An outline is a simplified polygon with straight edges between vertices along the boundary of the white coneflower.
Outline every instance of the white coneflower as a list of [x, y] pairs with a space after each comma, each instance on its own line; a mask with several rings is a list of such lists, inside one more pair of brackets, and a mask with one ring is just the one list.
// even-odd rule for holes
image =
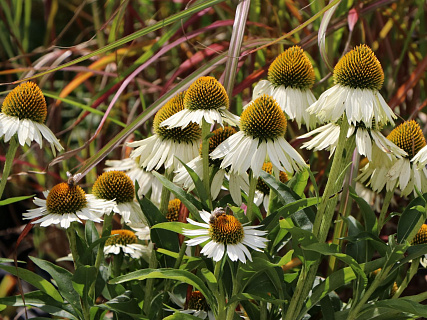
[[306, 163], [298, 153], [284, 138], [287, 126], [287, 121], [284, 113], [274, 99], [266, 95], [264, 95], [254, 100], [243, 112], [240, 121], [240, 127], [241, 131], [233, 135], [218, 146], [211, 154], [212, 159], [224, 158], [220, 168], [225, 168], [231, 166], [230, 173], [244, 174], [250, 167], [255, 178], [259, 177], [264, 162], [268, 156], [276, 170], [290, 172], [299, 171], [307, 167]]
[[45, 227], [54, 224], [66, 228], [70, 227], [71, 222], [83, 220], [91, 220], [95, 222], [101, 222], [104, 212], [112, 209], [114, 202], [95, 198], [93, 195], [85, 193], [83, 189], [77, 185], [73, 185], [72, 181], [69, 183], [61, 183], [56, 185], [49, 191], [43, 192], [46, 200], [35, 198], [33, 202], [39, 207], [31, 210], [23, 214], [24, 219], [29, 219], [40, 218], [32, 223], [36, 224], [40, 223], [40, 226]]
[[24, 146], [26, 143], [29, 147], [32, 141], [36, 141], [42, 149], [44, 137], [49, 142], [53, 153], [56, 154], [56, 150], [61, 151], [63, 148], [56, 137], [48, 127], [44, 124], [47, 114], [47, 107], [45, 99], [41, 90], [34, 82], [26, 82], [16, 87], [7, 95], [2, 104], [0, 115], [0, 138], [4, 136], [4, 141], [7, 142], [16, 134], [20, 145]]
[[111, 237], [109, 237], [105, 243], [104, 250], [104, 255], [110, 255], [112, 254], [117, 255], [122, 253], [131, 257], [135, 259], [141, 258], [143, 255], [147, 256], [148, 246], [143, 245], [138, 243], [138, 238], [133, 231], [127, 230], [121, 229], [123, 230], [111, 230]]
[[181, 165], [179, 161], [188, 162], [198, 155], [198, 147], [200, 143], [201, 133], [201, 129], [197, 123], [189, 123], [184, 127], [165, 127], [159, 125], [164, 121], [170, 118], [174, 115], [184, 110], [184, 100], [185, 92], [182, 92], [173, 98], [163, 107], [158, 111], [153, 121], [154, 133], [152, 136], [146, 139], [129, 143], [126, 145], [136, 148], [131, 154], [131, 158], [135, 159], [138, 158], [140, 165], [148, 171], [154, 170], [159, 170], [163, 165], [165, 169], [176, 169]]
[[[423, 224], [420, 229], [412, 240], [411, 245], [427, 244], [427, 224]], [[422, 258], [420, 260], [421, 265], [425, 268], [427, 268], [427, 254]]]
[[[394, 157], [400, 158], [407, 155], [406, 152], [401, 149], [385, 137], [375, 127], [367, 128], [363, 126], [353, 126], [351, 125], [347, 133], [347, 138], [348, 138], [355, 134], [356, 148], [359, 154], [367, 157], [371, 161], [374, 155], [380, 151], [385, 152], [387, 156], [391, 159]], [[330, 123], [309, 132], [299, 137], [299, 139], [306, 138], [317, 134], [317, 136], [309, 141], [306, 142], [301, 146], [310, 150], [313, 149], [317, 151], [326, 149], [330, 151], [332, 155], [337, 145], [340, 132], [340, 125], [336, 123]], [[379, 150], [375, 150], [376, 147]]]
[[200, 252], [209, 258], [213, 258], [214, 261], [220, 261], [225, 253], [233, 261], [239, 260], [244, 264], [248, 258], [252, 262], [252, 257], [247, 246], [257, 251], [262, 251], [266, 246], [267, 239], [263, 238], [267, 231], [256, 230], [261, 226], [243, 226], [233, 215], [229, 215], [221, 208], [217, 208], [211, 213], [204, 211], [200, 211], [200, 216], [206, 223], [199, 223], [187, 217], [188, 223], [201, 227], [200, 229], [184, 229], [183, 234], [187, 236], [196, 237], [186, 241], [187, 245], [192, 246], [198, 245], [207, 242]]
[[383, 155], [378, 157], [375, 161], [372, 161], [365, 166], [357, 179], [363, 182], [367, 182], [372, 186], [373, 190], [379, 192], [386, 186], [386, 190], [390, 191], [397, 187], [401, 190], [403, 196], [415, 191], [415, 186], [422, 192], [427, 192], [427, 169], [424, 167], [418, 167], [410, 162], [427, 143], [418, 124], [413, 120], [403, 123], [391, 131], [391, 133], [386, 138], [405, 151], [408, 155], [399, 159], [391, 160]]
[[[130, 178], [123, 171], [107, 171], [98, 177], [93, 186], [92, 193], [99, 199], [113, 200], [115, 204], [112, 211], [121, 215], [126, 223], [131, 223], [131, 215], [143, 215], [140, 207], [134, 200], [135, 191], [134, 186]], [[110, 212], [106, 212], [108, 215]]]
[[215, 317], [208, 304], [205, 298], [201, 292], [196, 290], [192, 292], [190, 296], [187, 304], [187, 308], [185, 308], [185, 301], [181, 300], [173, 293], [169, 293], [172, 302], [173, 302], [181, 308], [177, 310], [181, 313], [189, 314], [193, 316], [198, 318], [203, 319], [215, 320]]
[[[217, 170], [212, 180], [211, 189], [211, 195], [213, 199], [216, 199], [223, 185], [224, 178], [229, 179], [229, 190], [234, 202], [239, 206], [241, 203], [241, 189], [247, 192], [249, 185], [249, 181], [246, 172], [240, 175], [233, 173], [227, 174], [225, 169], [220, 168], [221, 160], [209, 158], [209, 164], [212, 170]], [[228, 138], [235, 134], [236, 130], [231, 127], [227, 126], [214, 130], [209, 138], [209, 154], [219, 145]], [[182, 167], [175, 172], [177, 173], [173, 180], [177, 184], [182, 186], [190, 191], [194, 189], [195, 185], [191, 177], [185, 167]], [[200, 154], [186, 165], [194, 171], [201, 178], [203, 174], [203, 161]], [[201, 147], [199, 151], [201, 155]]]
[[302, 124], [306, 124], [308, 130], [316, 125], [317, 120], [316, 116], [308, 113], [306, 109], [316, 101], [314, 96], [310, 89], [313, 86], [315, 78], [313, 66], [301, 47], [294, 46], [289, 48], [276, 58], [270, 66], [268, 70], [268, 80], [261, 80], [255, 87], [253, 93], [253, 100], [264, 94], [272, 96], [290, 119], [295, 120], [300, 128]]
[[145, 196], [151, 191], [150, 199], [154, 204], [159, 205], [160, 203], [162, 188], [163, 186], [161, 182], [149, 171], [144, 170], [139, 164], [139, 158], [134, 159], [127, 158], [120, 160], [108, 160], [104, 163], [110, 167], [103, 170], [108, 171], [117, 170], [125, 172], [135, 184], [135, 181], [137, 181], [139, 186], [138, 195], [140, 197]]
[[[267, 210], [269, 202], [270, 190], [270, 189], [266, 183], [264, 182], [262, 178], [258, 178], [258, 180], [255, 193], [255, 197], [254, 201], [257, 206], [258, 206], [262, 203], [265, 209]], [[262, 170], [270, 174], [274, 173], [273, 172], [273, 167], [271, 162], [265, 162], [263, 165]], [[279, 177], [280, 182], [284, 183], [288, 181], [288, 177], [286, 173], [280, 170]]]
[[323, 122], [336, 122], [345, 114], [350, 124], [355, 126], [359, 123], [363, 123], [367, 127], [372, 127], [372, 125], [385, 124], [389, 122], [394, 125], [393, 118], [397, 118], [396, 117], [379, 92], [384, 82], [384, 74], [380, 63], [371, 49], [365, 45], [357, 46], [341, 58], [334, 69], [334, 78], [335, 86], [322, 93], [317, 102], [310, 106], [307, 111], [315, 115]]
[[206, 76], [200, 78], [193, 83], [185, 93], [184, 102], [185, 109], [175, 114], [162, 122], [159, 126], [169, 126], [169, 128], [180, 127], [185, 127], [192, 122], [197, 123], [201, 128], [203, 119], [210, 124], [218, 123], [222, 126], [224, 121], [232, 125], [236, 125], [238, 122], [238, 117], [228, 111], [229, 101], [225, 88], [213, 77]]

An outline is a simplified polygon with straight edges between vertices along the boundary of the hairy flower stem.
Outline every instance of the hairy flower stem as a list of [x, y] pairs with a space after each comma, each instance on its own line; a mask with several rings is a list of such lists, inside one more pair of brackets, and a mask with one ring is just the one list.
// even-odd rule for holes
[[225, 306], [226, 304], [225, 297], [225, 293], [221, 277], [221, 267], [227, 255], [224, 255], [224, 256], [222, 260], [215, 263], [214, 275], [217, 281], [218, 286], [219, 290], [216, 297], [217, 299], [217, 315], [214, 319], [225, 319], [226, 317], [226, 310], [227, 310]]
[[409, 283], [417, 272], [418, 271], [418, 267], [420, 262], [420, 258], [415, 258], [411, 263], [411, 265], [408, 272], [406, 276], [398, 288], [398, 289], [395, 294], [391, 297], [391, 299], [395, 299], [399, 298], [403, 291], [405, 290]]
[[[167, 279], [164, 284], [164, 292], [163, 294], [162, 305], [167, 305], [169, 301], [169, 297], [168, 292], [171, 292], [172, 286], [173, 284], [171, 280]], [[174, 269], [179, 269], [183, 259], [187, 246], [185, 242], [182, 243], [179, 254], [176, 260], [174, 265]], [[157, 320], [159, 320], [163, 319], [163, 312], [161, 308], [158, 313], [158, 315]], [[155, 251], [154, 249], [153, 252]]]
[[[150, 311], [152, 302], [151, 302], [153, 294], [154, 283], [157, 279], [147, 279], [146, 282], [144, 299], [143, 310], [144, 314], [148, 317], [150, 316]], [[158, 260], [157, 262], [156, 254], [156, 250], [153, 249], [150, 256], [148, 268], [153, 269], [157, 268]]]
[[356, 305], [351, 309], [347, 318], [347, 320], [353, 320], [357, 319], [357, 316], [359, 312], [366, 303], [372, 294], [384, 281], [393, 267], [393, 265], [392, 265], [380, 270], [379, 274], [377, 275], [371, 285], [366, 291], [362, 297]]
[[[71, 223], [70, 227], [66, 229], [66, 233], [69, 241], [70, 249], [72, 254], [74, 265], [76, 271], [78, 267], [77, 263], [78, 255], [76, 237], [76, 231], [74, 227], [75, 223], [77, 222], [72, 222], [74, 223]], [[90, 307], [88, 304], [88, 299], [82, 299], [81, 297], [80, 302], [82, 307], [82, 311], [84, 320], [89, 320], [90, 318], [90, 313], [89, 311]]]
[[[104, 258], [104, 254], [103, 250], [104, 250], [105, 241], [101, 243], [100, 242], [98, 249], [96, 258], [95, 263], [95, 275], [93, 283], [92, 283], [88, 294], [90, 299], [91, 298], [94, 303], [96, 298], [95, 295], [95, 289], [96, 279], [98, 275], [100, 266], [102, 261]], [[112, 226], [112, 222], [114, 214], [110, 213], [111, 214], [105, 214], [104, 217], [103, 225], [101, 235], [101, 237], [106, 237], [110, 235], [111, 233]]]
[[[233, 320], [235, 315], [235, 310], [239, 302], [238, 301], [231, 303], [227, 308], [227, 316], [226, 320]], [[232, 279], [233, 287], [231, 297], [232, 297], [238, 294], [240, 290], [240, 284], [235, 273], [232, 273]], [[241, 269], [240, 268], [240, 262], [238, 262], [237, 265], [237, 270]]]
[[384, 225], [384, 223], [388, 209], [389, 206], [394, 193], [395, 188], [392, 189], [394, 190], [389, 191], [387, 190], [383, 203], [380, 214], [378, 222], [378, 234], [380, 233]]
[[[338, 193], [342, 186], [345, 175], [345, 170], [350, 162], [355, 146], [355, 140], [354, 136], [347, 139], [346, 135], [348, 131], [349, 125], [345, 116], [341, 125], [338, 143], [335, 152], [327, 183], [320, 203], [317, 212], [313, 228], [313, 233], [321, 244], [325, 242], [332, 220], [338, 200]], [[307, 268], [302, 268], [295, 291], [288, 308], [285, 320], [296, 320], [302, 308], [304, 301], [312, 287], [315, 279], [318, 267], [320, 263], [320, 259]]]
[[[339, 212], [340, 216], [337, 220], [334, 230], [333, 238], [331, 243], [342, 246], [342, 238], [345, 234], [347, 230], [347, 225], [344, 219], [350, 215], [352, 204], [352, 200], [349, 194], [350, 192], [350, 186], [354, 187], [356, 182], [354, 178], [357, 174], [359, 167], [360, 156], [356, 149], [353, 154], [351, 169], [347, 171], [345, 182], [343, 187], [343, 191], [341, 196], [341, 200]], [[337, 258], [334, 256], [329, 256], [329, 272], [332, 273], [336, 270], [337, 264]]]
[[212, 207], [212, 201], [210, 188], [209, 169], [209, 140], [210, 128], [210, 124], [205, 121], [203, 118], [202, 123], [202, 150], [203, 172], [203, 184], [205, 188], [208, 198], [208, 202], [210, 209], [214, 209]]
[[[170, 197], [170, 190], [163, 186], [162, 188], [161, 199], [160, 203], [159, 210], [165, 217], [166, 215], [168, 210], [168, 206]], [[164, 174], [164, 177], [170, 181], [172, 181], [173, 177], [173, 170], [166, 170]]]
[[10, 173], [15, 155], [19, 144], [15, 136], [13, 136], [10, 141], [9, 147], [7, 152], [6, 155], [5, 163], [2, 176], [0, 182], [0, 200], [1, 200], [3, 192], [4, 192], [5, 186], [7, 182], [7, 179]]
[[250, 172], [250, 183], [248, 196], [247, 200], [247, 204], [246, 215], [248, 219], [248, 220], [252, 222], [254, 220], [253, 213], [253, 209], [255, 193], [258, 180], [258, 178], [255, 178], [253, 175], [252, 169]]

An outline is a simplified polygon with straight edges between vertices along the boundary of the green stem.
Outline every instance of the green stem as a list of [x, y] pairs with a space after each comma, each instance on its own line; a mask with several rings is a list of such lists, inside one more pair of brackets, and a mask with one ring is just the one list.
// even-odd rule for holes
[[[345, 116], [341, 124], [340, 133], [328, 179], [320, 204], [319, 204], [313, 228], [313, 233], [317, 238], [320, 243], [325, 243], [338, 200], [338, 193], [342, 186], [345, 175], [343, 172], [349, 163], [355, 147], [355, 140], [354, 136], [347, 139], [346, 135], [348, 131], [349, 125]], [[303, 268], [299, 277], [295, 291], [289, 305], [285, 320], [295, 320], [297, 319], [305, 299], [311, 289], [315, 279], [318, 267], [320, 263], [320, 259], [307, 268]]]
[[378, 234], [380, 233], [384, 225], [384, 223], [389, 206], [394, 193], [395, 188], [392, 189], [394, 190], [388, 191], [387, 191], [385, 196], [383, 204], [381, 210], [378, 222]]
[[208, 197], [208, 202], [210, 209], [213, 209], [212, 205], [212, 201], [210, 188], [209, 161], [209, 137], [208, 137], [210, 133], [210, 124], [205, 121], [203, 118], [202, 123], [202, 150], [203, 172], [203, 178], [202, 176], [204, 186]]
[[[98, 275], [100, 266], [104, 258], [104, 251], [103, 253], [105, 242], [103, 242], [99, 244], [99, 245], [95, 262], [95, 278], [90, 288], [88, 294], [90, 299], [92, 296], [92, 301], [95, 302], [96, 298], [95, 293], [96, 279]], [[110, 235], [111, 233], [112, 225], [113, 213], [109, 213], [111, 214], [105, 214], [104, 216], [104, 220], [101, 235], [101, 237], [106, 237]]]
[[13, 136], [10, 141], [8, 150], [6, 154], [5, 164], [4, 167], [2, 177], [0, 181], [0, 200], [2, 197], [2, 195], [4, 191], [6, 183], [7, 183], [7, 179], [10, 173], [15, 155], [19, 144], [15, 136]]
[[403, 291], [405, 290], [409, 283], [417, 272], [419, 270], [418, 269], [420, 258], [416, 258], [418, 259], [414, 259], [411, 263], [411, 265], [408, 273], [396, 292], [391, 298], [391, 299], [395, 299], [399, 298]]
[[249, 192], [247, 202], [246, 216], [251, 223], [254, 219], [253, 214], [253, 209], [255, 193], [258, 180], [258, 178], [255, 178], [253, 175], [252, 169], [250, 172], [250, 179]]
[[[162, 189], [161, 200], [159, 210], [165, 217], [167, 215], [168, 207], [170, 196], [170, 190], [163, 186]], [[166, 170], [164, 174], [164, 177], [168, 179], [170, 181], [172, 181], [173, 177], [173, 170]]]
[[[352, 169], [347, 172], [346, 176], [341, 197], [341, 202], [339, 211], [340, 217], [336, 219], [337, 221], [335, 225], [332, 243], [341, 246], [342, 244], [342, 238], [345, 234], [347, 230], [347, 225], [344, 218], [347, 218], [350, 214], [352, 206], [352, 201], [349, 194], [350, 190], [350, 185], [354, 188], [356, 182], [353, 176], [357, 176], [357, 172], [359, 167], [360, 156], [356, 149], [353, 153], [353, 158], [351, 168]], [[332, 273], [336, 270], [337, 266], [337, 258], [334, 256], [329, 256], [329, 272]]]
[[97, 6], [97, 1], [93, 1], [91, 5], [92, 12], [93, 16], [94, 25], [96, 32], [97, 36], [96, 39], [99, 47], [101, 48], [105, 46], [104, 34], [103, 33], [101, 29], [101, 25], [99, 17], [99, 10]]
[[221, 280], [221, 266], [228, 255], [224, 254], [224, 256], [222, 260], [215, 263], [214, 275], [217, 281], [218, 286], [219, 288], [219, 292], [217, 295], [217, 308], [218, 306], [216, 319], [225, 319], [226, 317], [225, 298], [225, 294], [223, 285]]
[[[149, 316], [150, 311], [152, 302], [152, 298], [155, 279], [147, 279], [146, 281], [145, 294], [144, 298], [143, 311], [146, 316]], [[148, 268], [153, 269], [157, 268], [158, 261], [157, 260], [156, 256], [156, 252], [153, 247], [153, 249], [151, 252], [151, 254]]]
[[121, 275], [121, 268], [123, 264], [124, 257], [124, 253], [120, 251], [120, 253], [116, 255], [114, 255], [113, 260], [113, 266], [112, 270], [114, 278], [115, 278]]
[[267, 320], [267, 303], [265, 301], [261, 301], [260, 304], [260, 320]]
[[392, 268], [392, 266], [380, 270], [380, 272], [375, 278], [371, 285], [356, 305], [351, 309], [347, 318], [347, 320], [353, 320], [357, 319], [357, 316], [359, 312], [366, 303], [372, 294], [383, 282]]
[[[232, 289], [232, 293], [231, 295], [232, 297], [236, 295], [240, 292], [240, 284], [238, 280], [237, 282], [237, 278], [236, 273], [238, 272], [233, 272], [232, 275], [233, 286]], [[238, 301], [237, 301], [235, 302], [234, 302], [227, 307], [227, 316], [226, 320], [234, 320], [235, 310], [238, 304]], [[238, 262], [237, 266], [237, 270], [241, 269], [240, 268], [240, 262]]]
[[[162, 305], [164, 305], [168, 304], [169, 300], [169, 296], [167, 293], [171, 290], [172, 282], [169, 280], [165, 280], [164, 287], [164, 293], [162, 301]], [[182, 262], [187, 246], [185, 242], [182, 243], [179, 254], [176, 261], [175, 260], [174, 269], [179, 269], [180, 266]], [[157, 319], [159, 320], [163, 319], [163, 312], [160, 308]]]

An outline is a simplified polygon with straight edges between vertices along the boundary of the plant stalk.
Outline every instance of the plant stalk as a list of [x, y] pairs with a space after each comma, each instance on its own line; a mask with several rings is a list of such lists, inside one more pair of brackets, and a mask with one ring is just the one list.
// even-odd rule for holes
[[212, 199], [211, 194], [210, 187], [209, 160], [209, 137], [208, 137], [210, 133], [210, 124], [205, 121], [203, 118], [202, 123], [202, 152], [203, 174], [203, 184], [207, 194], [208, 200], [208, 204], [211, 210], [213, 209], [212, 204]]
[[[159, 211], [165, 216], [167, 215], [168, 207], [170, 196], [170, 190], [163, 186], [162, 189], [161, 200], [159, 208]], [[172, 181], [173, 175], [173, 170], [166, 170], [164, 174], [165, 178], [169, 180], [170, 181]]]
[[[144, 299], [143, 310], [144, 314], [148, 317], [150, 312], [151, 306], [151, 302], [153, 293], [154, 283], [156, 279], [147, 279], [146, 282], [145, 292]], [[149, 261], [149, 265], [148, 268], [153, 269], [157, 268], [158, 263], [156, 255], [156, 252], [153, 247], [153, 251], [152, 249], [151, 254]]]
[[[349, 126], [345, 115], [341, 125], [339, 138], [326, 186], [320, 203], [318, 209], [313, 227], [313, 233], [317, 238], [320, 243], [325, 242], [332, 220], [338, 200], [338, 193], [342, 186], [345, 175], [344, 171], [350, 161], [352, 155], [355, 148], [355, 140], [354, 136], [347, 139], [347, 133]], [[303, 267], [293, 296], [288, 307], [285, 320], [296, 320], [302, 308], [304, 301], [312, 287], [314, 282], [318, 267], [320, 264], [320, 259], [312, 264], [308, 269]]]
[[393, 198], [395, 188], [392, 189], [394, 190], [387, 190], [384, 200], [381, 210], [378, 222], [378, 234], [380, 233], [384, 225], [384, 220], [385, 222], [387, 212], [392, 198]]
[[4, 167], [2, 176], [0, 182], [0, 199], [2, 198], [2, 194], [3, 194], [8, 177], [10, 173], [15, 155], [19, 144], [16, 137], [14, 136], [13, 136], [10, 141], [8, 150], [6, 154], [5, 164]]
[[255, 178], [253, 175], [252, 169], [250, 172], [250, 180], [249, 191], [248, 195], [247, 204], [246, 215], [249, 221], [251, 222], [254, 220], [253, 211], [254, 200], [256, 188], [258, 180], [258, 178]]

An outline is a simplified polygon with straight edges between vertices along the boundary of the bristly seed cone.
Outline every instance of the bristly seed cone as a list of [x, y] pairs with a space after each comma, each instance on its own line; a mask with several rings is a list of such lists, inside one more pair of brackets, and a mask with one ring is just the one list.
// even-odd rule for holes
[[229, 99], [225, 89], [214, 77], [206, 76], [198, 79], [190, 86], [185, 95], [184, 100], [184, 106], [190, 110], [197, 110], [201, 109], [208, 110], [216, 110], [222, 107], [229, 108]]
[[202, 310], [206, 312], [210, 311], [210, 309], [205, 297], [203, 295], [200, 291], [196, 291], [192, 292], [188, 302], [188, 309], [195, 310]]
[[426, 145], [426, 141], [419, 125], [416, 121], [412, 120], [411, 121], [407, 121], [392, 130], [390, 134], [386, 138], [391, 141], [406, 152], [407, 152], [409, 160], [411, 159]]
[[109, 200], [115, 200], [119, 204], [121, 203], [132, 202], [134, 197], [135, 192], [133, 183], [131, 179], [125, 173], [121, 171], [114, 170], [112, 171], [105, 171], [102, 175], [98, 177], [93, 186], [92, 192], [97, 198]]
[[138, 239], [136, 235], [132, 231], [128, 230], [120, 229], [122, 230], [113, 230], [111, 233], [112, 237], [108, 238], [105, 243], [105, 246], [114, 245], [124, 245], [134, 244], [138, 243]]
[[211, 216], [210, 221], [210, 228], [209, 233], [213, 241], [218, 243], [229, 244], [236, 244], [241, 242], [244, 236], [244, 232], [242, 224], [232, 215], [228, 215], [223, 211]]
[[179, 214], [181, 202], [179, 199], [172, 199], [174, 200], [170, 200], [168, 204], [168, 210], [166, 215], [166, 219], [169, 221], [178, 221], [179, 219]]
[[185, 92], [182, 92], [173, 97], [168, 103], [159, 110], [156, 114], [153, 122], [154, 132], [163, 139], [168, 140], [172, 140], [178, 142], [192, 142], [200, 139], [201, 135], [201, 129], [197, 123], [192, 122], [184, 128], [177, 127], [175, 128], [169, 128], [166, 126], [159, 126], [162, 122], [178, 112], [184, 109], [184, 100]]
[[[263, 193], [265, 194], [269, 194], [270, 193], [270, 189], [267, 185], [262, 178], [258, 178], [258, 180], [256, 188], [257, 189]], [[272, 171], [273, 167], [271, 162], [265, 162], [262, 167], [262, 170], [270, 174], [272, 173]], [[280, 181], [283, 183], [287, 182], [288, 181], [288, 177], [285, 171], [280, 171], [279, 176]]]
[[411, 243], [412, 245], [425, 244], [427, 243], [427, 224], [423, 224], [420, 229], [415, 236]]
[[[227, 126], [223, 127], [221, 127], [211, 132], [212, 136], [208, 139], [209, 141], [209, 155], [214, 150], [224, 141], [231, 136], [236, 133], [236, 131], [233, 127]], [[223, 160], [217, 159], [213, 159], [209, 158], [209, 164], [214, 166], [219, 168], [222, 161]], [[199, 149], [199, 155], [202, 156], [202, 144], [200, 144]]]
[[242, 112], [240, 122], [240, 129], [247, 135], [264, 140], [273, 139], [284, 136], [286, 132], [287, 124], [286, 116], [277, 103], [273, 98], [267, 95], [263, 95], [256, 99]]
[[86, 194], [82, 188], [77, 185], [70, 185], [64, 182], [56, 185], [51, 189], [47, 197], [46, 202], [46, 206], [49, 212], [55, 214], [60, 214], [75, 213], [85, 207], [87, 203]]
[[334, 79], [335, 83], [355, 89], [357, 88], [361, 89], [380, 90], [382, 87], [384, 80], [384, 75], [383, 70], [379, 61], [372, 50], [367, 46], [363, 44], [355, 47], [355, 48], [346, 54], [339, 60], [334, 69]]
[[44, 123], [47, 115], [47, 105], [43, 94], [40, 88], [33, 82], [25, 82], [14, 88], [6, 97], [3, 102], [1, 110], [5, 115], [19, 118], [20, 119], [26, 119], [40, 123]]
[[268, 72], [268, 80], [275, 86], [284, 86], [302, 90], [311, 88], [314, 85], [315, 77], [313, 66], [301, 47], [297, 46], [294, 46], [289, 48], [276, 58], [270, 66]]

